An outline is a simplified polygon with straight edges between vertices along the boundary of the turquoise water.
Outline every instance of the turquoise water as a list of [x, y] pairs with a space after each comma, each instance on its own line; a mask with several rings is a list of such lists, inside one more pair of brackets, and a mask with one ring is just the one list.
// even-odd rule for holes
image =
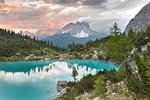
[[[107, 70], [114, 69], [119, 70], [113, 65], [105, 62], [93, 60], [67, 60], [63, 61], [51, 61], [45, 62], [47, 61], [41, 62], [43, 61], [22, 62], [0, 62], [0, 100], [51, 100], [51, 99], [56, 97], [57, 91], [56, 85], [59, 80], [63, 80], [70, 81], [74, 79], [71, 76], [73, 66], [74, 67], [76, 67], [79, 74], [76, 78], [80, 79], [85, 75], [89, 74], [89, 73], [93, 74], [93, 75], [97, 73], [97, 71], [105, 69]], [[45, 92], [49, 89], [53, 90], [53, 93], [49, 93]]]

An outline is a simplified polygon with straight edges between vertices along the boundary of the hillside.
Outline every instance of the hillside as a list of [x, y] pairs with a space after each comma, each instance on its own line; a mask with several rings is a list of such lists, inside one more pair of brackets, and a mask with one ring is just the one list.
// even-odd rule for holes
[[[68, 82], [67, 91], [62, 97], [56, 99], [59, 100], [70, 100], [70, 98], [74, 98], [74, 100], [86, 100], [95, 99], [99, 100], [104, 99], [109, 100], [113, 99], [126, 100], [131, 100], [135, 99], [140, 100], [149, 100], [150, 96], [150, 74], [150, 62], [150, 44], [149, 46], [150, 40], [150, 28], [149, 26], [145, 32], [141, 31], [136, 33], [131, 30], [128, 33], [128, 35], [125, 34], [120, 32], [118, 27], [116, 23], [113, 26], [110, 31], [111, 32], [111, 36], [86, 43], [86, 45], [79, 44], [75, 46], [71, 46], [70, 52], [76, 55], [77, 53], [81, 60], [82, 59], [92, 59], [94, 55], [97, 55], [98, 59], [101, 60], [109, 62], [114, 63], [118, 66], [119, 66], [119, 71], [114, 70], [106, 71], [106, 70], [97, 72], [97, 75], [93, 75], [89, 74], [89, 75], [83, 77], [80, 81], [76, 81]], [[72, 75], [76, 75], [73, 77], [75, 77], [79, 74], [75, 74], [75, 71], [73, 71]], [[91, 55], [86, 58], [84, 57], [87, 55]]]
[[[150, 91], [149, 84], [150, 80], [149, 79], [149, 73], [150, 69], [149, 65], [150, 57], [150, 44], [149, 46], [150, 38], [150, 27], [148, 27], [146, 31], [134, 32], [133, 30], [129, 30], [128, 35], [119, 31], [120, 30], [116, 23], [113, 26], [110, 31], [112, 35], [101, 39], [97, 39], [94, 41], [88, 41], [85, 45], [81, 44], [76, 44], [78, 45], [73, 44], [69, 45], [69, 50], [64, 49], [53, 46], [53, 44], [48, 44], [42, 41], [39, 41], [34, 38], [33, 39], [26, 35], [26, 36], [5, 30], [1, 29], [0, 35], [1, 47], [0, 46], [1, 61], [20, 61], [28, 60], [26, 61], [37, 60], [50, 60], [62, 58], [65, 59], [94, 59], [101, 60], [109, 62], [114, 63], [120, 67], [119, 71], [114, 70], [106, 71], [100, 71], [95, 75], [88, 75], [83, 77], [80, 81], [74, 82], [68, 82], [67, 84], [69, 89], [67, 93], [63, 95], [64, 100], [68, 100], [67, 98], [78, 98], [84, 98], [84, 93], [89, 93], [89, 98], [108, 98], [106, 99], [115, 98], [122, 99], [121, 95], [125, 99], [141, 99], [148, 100]], [[75, 70], [74, 74], [77, 75]]]
[[[44, 59], [47, 57], [43, 57], [47, 55], [52, 56], [56, 54], [60, 51], [63, 51], [63, 49], [59, 48], [56, 47], [49, 43], [49, 44], [45, 41], [39, 41], [38, 39], [32, 38], [31, 37], [26, 35], [22, 35], [22, 33], [16, 33], [12, 31], [1, 29], [0, 30], [0, 61], [9, 61], [22, 60], [20, 61], [25, 60], [37, 60]], [[53, 58], [54, 57], [50, 58], [53, 59]]]

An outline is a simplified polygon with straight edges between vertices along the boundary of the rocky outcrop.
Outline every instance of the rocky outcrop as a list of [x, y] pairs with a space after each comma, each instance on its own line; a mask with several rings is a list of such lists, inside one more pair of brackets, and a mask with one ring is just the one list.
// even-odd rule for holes
[[94, 54], [92, 58], [90, 59], [93, 60], [99, 60], [97, 55], [98, 55], [97, 51], [95, 50], [94, 49]]
[[57, 84], [57, 91], [60, 92], [65, 88], [67, 87], [67, 81], [58, 81]]
[[60, 98], [67, 93], [67, 89], [68, 89], [67, 85], [67, 81], [58, 81], [57, 84], [57, 90], [58, 92], [56, 100], [60, 100], [62, 99], [58, 99]]
[[96, 54], [95, 53], [91, 59], [92, 60], [99, 60]]
[[137, 32], [138, 31], [142, 30], [145, 31], [150, 24], [150, 3], [147, 4], [147, 5], [142, 8], [134, 18], [130, 20], [130, 21], [125, 29], [125, 32], [128, 33], [130, 29], [132, 29]]

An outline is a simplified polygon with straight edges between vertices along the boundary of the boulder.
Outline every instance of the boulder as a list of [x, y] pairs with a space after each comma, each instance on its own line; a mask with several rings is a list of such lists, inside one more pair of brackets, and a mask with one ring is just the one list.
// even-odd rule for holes
[[67, 81], [58, 81], [57, 84], [57, 91], [60, 92], [65, 88], [67, 87]]
[[96, 54], [95, 53], [91, 59], [92, 60], [99, 60]]
[[52, 93], [54, 91], [50, 89], [49, 90], [48, 88], [47, 93]]

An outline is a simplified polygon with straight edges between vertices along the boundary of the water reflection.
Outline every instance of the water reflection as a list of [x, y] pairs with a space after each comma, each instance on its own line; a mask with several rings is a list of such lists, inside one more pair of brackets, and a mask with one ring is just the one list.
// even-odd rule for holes
[[[64, 61], [59, 61], [39, 62], [41, 61], [33, 62], [0, 62], [0, 100], [50, 100], [56, 96], [57, 92], [56, 86], [57, 82], [57, 81], [62, 80], [70, 81], [74, 79], [71, 77], [72, 71], [73, 67], [77, 68], [78, 74], [77, 78], [80, 79], [85, 75], [90, 73], [95, 75], [98, 70], [103, 70], [104, 68], [107, 70], [113, 69], [116, 66], [103, 62], [99, 61], [83, 60], [66, 60]], [[48, 94], [46, 93], [47, 89], [52, 89], [54, 92], [50, 94]]]
[[[54, 80], [62, 79], [62, 77], [66, 77], [67, 78], [66, 80], [70, 79], [72, 80], [71, 74], [72, 72], [73, 67], [77, 68], [79, 74], [77, 78], [79, 79], [83, 77], [83, 75], [90, 74], [88, 73], [94, 74], [96, 73], [96, 69], [94, 68], [87, 68], [87, 66], [81, 66], [77, 64], [74, 64], [66, 62], [61, 62], [55, 61], [57, 62], [50, 63], [49, 65], [37, 67], [34, 67], [34, 63], [32, 67], [30, 64], [30, 69], [28, 66], [27, 68], [29, 71], [26, 70], [21, 72], [19, 67], [19, 71], [16, 69], [16, 71], [10, 72], [6, 69], [6, 72], [5, 70], [1, 70], [0, 73], [0, 79], [3, 80], [10, 82], [19, 82], [34, 81], [32, 82], [40, 81], [46, 79], [56, 81]], [[11, 67], [15, 68], [13, 69], [18, 68], [18, 67], [14, 66], [9, 66]], [[7, 68], [9, 68], [8, 66]]]

